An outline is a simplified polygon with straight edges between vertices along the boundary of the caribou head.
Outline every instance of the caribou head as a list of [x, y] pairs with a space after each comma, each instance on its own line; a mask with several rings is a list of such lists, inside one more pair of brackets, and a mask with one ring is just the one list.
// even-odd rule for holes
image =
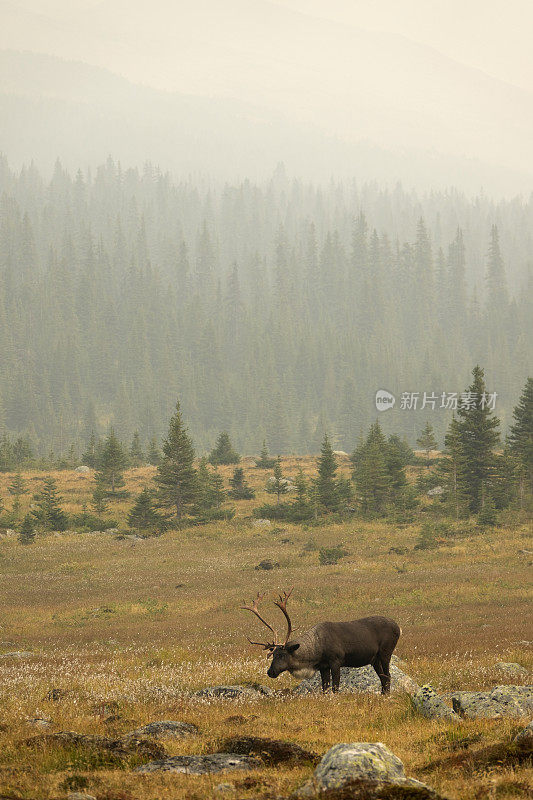
[[274, 603], [282, 611], [287, 624], [287, 631], [283, 641], [279, 640], [275, 629], [263, 617], [259, 612], [258, 605], [265, 595], [258, 594], [252, 605], [242, 605], [241, 609], [250, 611], [273, 633], [273, 641], [258, 642], [247, 639], [250, 643], [262, 647], [273, 660], [266, 674], [272, 678], [277, 678], [283, 671], [288, 671], [296, 677], [308, 677], [309, 670], [302, 669], [301, 665], [294, 655], [301, 645], [298, 641], [291, 642], [292, 624], [286, 606], [293, 589], [288, 592], [284, 591]]

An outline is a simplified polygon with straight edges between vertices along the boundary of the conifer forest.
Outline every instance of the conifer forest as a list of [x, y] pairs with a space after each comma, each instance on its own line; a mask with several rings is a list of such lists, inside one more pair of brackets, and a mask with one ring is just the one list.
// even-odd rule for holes
[[[149, 164], [135, 170], [112, 160], [91, 171], [70, 173], [57, 162], [52, 178], [44, 179], [34, 165], [14, 171], [4, 157], [0, 164], [0, 307], [1, 371], [0, 420], [4, 434], [37, 455], [65, 456], [73, 447], [80, 456], [92, 434], [105, 435], [111, 426], [126, 443], [137, 431], [143, 448], [155, 437], [160, 442], [178, 396], [198, 452], [208, 452], [220, 430], [227, 430], [240, 452], [258, 453], [264, 440], [271, 453], [317, 453], [326, 430], [337, 448], [351, 452], [376, 417], [375, 393], [382, 388], [396, 395], [396, 406], [379, 418], [385, 430], [406, 438], [413, 447], [426, 422], [431, 422], [441, 447], [451, 415], [421, 402], [424, 392], [438, 396], [463, 390], [474, 364], [483, 365], [489, 390], [497, 394], [496, 408], [505, 433], [511, 423], [511, 413], [530, 370], [533, 309], [531, 259], [533, 211], [532, 200], [490, 200], [482, 194], [469, 198], [455, 190], [424, 193], [352, 181], [315, 185], [290, 177], [281, 164], [268, 181], [222, 183], [199, 177], [178, 181]], [[402, 393], [419, 393], [418, 406], [410, 410], [400, 405]]]

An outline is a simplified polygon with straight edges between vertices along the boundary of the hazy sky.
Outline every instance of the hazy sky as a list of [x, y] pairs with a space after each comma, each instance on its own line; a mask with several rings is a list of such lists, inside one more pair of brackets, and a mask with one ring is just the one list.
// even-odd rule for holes
[[[509, 0], [504, 4], [495, 0], [380, 0], [376, 3], [369, 0], [274, 0], [280, 6], [358, 26], [396, 33], [433, 47], [453, 58], [531, 91], [533, 84], [533, 49], [531, 45], [531, 32], [533, 28], [533, 3], [529, 0]], [[40, 12], [70, 14], [74, 10], [107, 4], [105, 0], [16, 0], [16, 5]], [[191, 0], [174, 0], [172, 5], [176, 11], [195, 5]], [[130, 7], [151, 6], [140, 0], [130, 0]]]

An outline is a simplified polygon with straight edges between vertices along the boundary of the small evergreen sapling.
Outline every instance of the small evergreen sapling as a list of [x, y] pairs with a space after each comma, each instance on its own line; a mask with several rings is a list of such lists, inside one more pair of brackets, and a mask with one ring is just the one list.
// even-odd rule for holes
[[95, 513], [100, 515], [108, 512], [107, 492], [102, 484], [98, 483], [95, 488], [92, 494], [92, 498], [91, 507]]
[[266, 491], [277, 496], [277, 504], [279, 505], [281, 496], [289, 492], [289, 481], [283, 476], [281, 464], [281, 458], [278, 456], [275, 463], [273, 471], [273, 475], [268, 481], [266, 487]]
[[176, 410], [169, 423], [169, 432], [163, 444], [163, 454], [160, 461], [155, 478], [159, 506], [165, 509], [172, 509], [178, 523], [182, 520], [185, 515], [191, 511], [197, 499], [198, 491], [197, 471], [194, 467], [194, 451], [191, 439], [183, 422], [179, 401], [176, 405]]
[[220, 465], [237, 464], [240, 460], [240, 455], [234, 450], [227, 432], [222, 432], [218, 438], [215, 447], [210, 454], [208, 460], [214, 466]]
[[61, 506], [62, 499], [58, 494], [57, 485], [55, 480], [51, 476], [47, 476], [43, 482], [43, 486], [40, 492], [34, 495], [34, 499], [36, 506], [32, 513], [34, 518], [45, 530], [56, 531], [66, 530], [68, 526], [68, 518]]
[[112, 427], [103, 448], [100, 464], [95, 477], [98, 484], [104, 487], [112, 496], [117, 494], [117, 489], [121, 489], [125, 484], [123, 474], [127, 460], [122, 445], [116, 436]]
[[426, 468], [429, 468], [430, 464], [430, 452], [437, 449], [437, 444], [431, 424], [427, 421], [422, 431], [421, 435], [417, 438], [417, 443], [422, 450], [426, 452]]
[[256, 463], [256, 468], [267, 469], [272, 469], [277, 461], [269, 456], [268, 449], [264, 440], [262, 447], [259, 460]]
[[31, 514], [29, 512], [24, 518], [20, 531], [18, 539], [20, 543], [26, 545], [33, 544], [35, 541], [34, 520]]
[[233, 475], [229, 482], [231, 487], [229, 494], [233, 499], [241, 500], [242, 499], [251, 499], [255, 497], [255, 492], [248, 484], [244, 476], [244, 469], [238, 466], [234, 471]]
[[142, 466], [145, 460], [145, 456], [141, 446], [139, 433], [135, 430], [133, 437], [130, 448], [129, 455], [129, 462], [132, 467], [138, 467]]
[[152, 491], [145, 487], [137, 497], [134, 505], [128, 515], [128, 523], [130, 528], [140, 531], [147, 532], [161, 531], [164, 526], [164, 520], [162, 516], [156, 509], [154, 505], [154, 496]]

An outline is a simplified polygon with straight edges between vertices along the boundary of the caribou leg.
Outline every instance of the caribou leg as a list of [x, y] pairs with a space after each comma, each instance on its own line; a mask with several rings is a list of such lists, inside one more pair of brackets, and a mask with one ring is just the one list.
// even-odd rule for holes
[[320, 672], [322, 684], [322, 691], [325, 693], [329, 688], [330, 682], [331, 672], [329, 667], [323, 667], [325, 668], [320, 668]]

